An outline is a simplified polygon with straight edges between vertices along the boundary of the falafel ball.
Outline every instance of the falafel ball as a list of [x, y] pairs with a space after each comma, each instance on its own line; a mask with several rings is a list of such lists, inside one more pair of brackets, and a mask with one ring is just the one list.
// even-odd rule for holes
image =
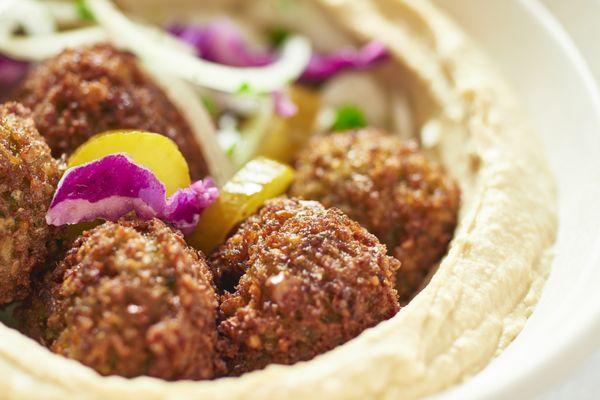
[[298, 157], [296, 178], [290, 190], [292, 196], [319, 201], [326, 207], [337, 207], [380, 239], [387, 247], [389, 253], [402, 262], [397, 278], [397, 287], [401, 303], [407, 303], [423, 284], [429, 272], [446, 252], [457, 222], [460, 194], [457, 184], [443, 172], [441, 166], [427, 159], [414, 142], [404, 142], [400, 138], [375, 129], [362, 129], [313, 138]]
[[40, 132], [46, 139], [55, 157], [69, 154], [95, 134], [114, 129], [138, 129], [162, 134], [174, 140], [188, 162], [192, 178], [204, 177], [207, 172], [201, 149], [196, 141], [189, 125], [165, 94], [139, 66], [134, 55], [114, 48], [105, 43], [91, 46], [69, 49], [33, 69], [16, 92], [17, 99], [33, 110], [34, 120]]
[[186, 245], [181, 235], [157, 219], [145, 222], [123, 220], [119, 223], [107, 222], [87, 232], [77, 239], [61, 261], [39, 281], [35, 292], [17, 313], [23, 331], [46, 346], [54, 352], [79, 361], [103, 375], [120, 375], [126, 377], [146, 375], [167, 380], [186, 379], [211, 379], [219, 367], [215, 351], [217, 335], [216, 326], [217, 299], [210, 272], [202, 255]]
[[22, 299], [27, 296], [30, 289], [30, 273], [36, 268], [44, 264], [47, 256], [47, 243], [52, 235], [52, 229], [46, 224], [45, 216], [62, 171], [59, 162], [52, 158], [50, 150], [34, 126], [30, 110], [17, 103], [7, 103], [0, 106], [0, 305]]
[[[310, 359], [355, 337], [367, 328], [392, 317], [399, 310], [394, 277], [400, 262], [386, 255], [386, 249], [375, 237], [338, 210], [325, 208], [317, 202], [280, 198], [267, 202], [259, 212], [242, 223], [237, 231], [210, 258], [211, 266], [218, 271], [218, 281], [222, 285], [233, 284], [232, 292], [225, 291], [220, 307], [219, 333], [223, 339], [224, 357], [231, 375], [237, 375], [264, 367], [271, 363], [290, 364]], [[233, 279], [237, 274], [239, 281]]]

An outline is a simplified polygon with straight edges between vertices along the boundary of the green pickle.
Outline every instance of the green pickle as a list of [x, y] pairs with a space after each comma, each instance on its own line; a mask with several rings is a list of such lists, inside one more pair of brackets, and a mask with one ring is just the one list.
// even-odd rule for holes
[[286, 165], [263, 157], [259, 157], [249, 162], [226, 183], [220, 192], [219, 198], [207, 209], [203, 213], [196, 229], [187, 239], [190, 244], [208, 254], [218, 245], [224, 241], [231, 230], [238, 224], [254, 213], [268, 200], [284, 193], [294, 178], [294, 170]]
[[289, 95], [298, 108], [297, 114], [289, 118], [284, 118], [277, 116], [273, 117], [268, 132], [259, 149], [258, 154], [275, 160], [287, 163], [291, 162], [297, 151], [303, 147], [313, 134], [315, 123], [320, 106], [320, 99], [318, 95], [314, 90], [295, 85], [290, 88]]

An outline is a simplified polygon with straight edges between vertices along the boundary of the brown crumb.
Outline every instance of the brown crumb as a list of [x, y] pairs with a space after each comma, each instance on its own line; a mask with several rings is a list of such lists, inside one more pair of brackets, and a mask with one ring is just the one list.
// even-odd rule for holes
[[17, 98], [32, 110], [37, 128], [46, 139], [55, 156], [69, 155], [78, 147], [95, 134], [116, 129], [138, 129], [162, 134], [174, 140], [187, 160], [194, 179], [206, 176], [207, 168], [200, 149], [188, 124], [163, 92], [138, 65], [137, 60], [132, 54], [118, 50], [104, 43], [92, 46], [65, 50], [56, 57], [48, 60], [32, 70], [17, 91]]
[[61, 173], [60, 163], [51, 157], [50, 150], [34, 126], [30, 110], [17, 103], [7, 103], [0, 106], [0, 304], [22, 299], [30, 292], [30, 272], [43, 265], [47, 256], [47, 242], [51, 239], [52, 231], [45, 221], [45, 216]]
[[373, 129], [366, 129], [315, 137], [298, 157], [296, 179], [289, 192], [292, 196], [319, 201], [326, 207], [337, 207], [376, 236], [387, 246], [389, 253], [401, 261], [402, 265], [397, 277], [397, 287], [402, 304], [408, 302], [420, 287], [429, 272], [446, 252], [457, 222], [460, 192], [456, 183], [446, 175], [438, 164], [427, 159], [414, 142], [404, 142], [398, 137]]
[[211, 379], [222, 366], [216, 354], [216, 317], [217, 299], [212, 283], [212, 277], [203, 256], [186, 245], [181, 235], [157, 219], [146, 222], [124, 221], [118, 223], [108, 222], [87, 232], [75, 242], [64, 259], [37, 284], [36, 291], [17, 312], [23, 331], [59, 354], [79, 361], [104, 375], [114, 374], [129, 377], [144, 375], [170, 380], [185, 379]]
[[338, 210], [326, 209], [317, 203], [287, 199], [275, 199], [266, 203], [259, 213], [246, 220], [227, 242], [212, 255], [209, 262], [217, 272], [219, 284], [225, 289], [220, 308], [219, 332], [223, 338], [224, 355], [232, 376], [262, 368], [271, 363], [288, 364], [310, 359], [355, 337], [365, 329], [391, 317], [399, 310], [394, 278], [400, 262], [386, 255], [385, 247], [373, 236]]

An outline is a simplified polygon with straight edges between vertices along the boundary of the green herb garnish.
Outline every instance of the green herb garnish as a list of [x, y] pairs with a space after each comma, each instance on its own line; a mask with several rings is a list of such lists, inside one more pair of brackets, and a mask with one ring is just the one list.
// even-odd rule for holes
[[247, 82], [243, 82], [237, 90], [237, 94], [239, 95], [250, 94], [252, 93], [252, 90], [250, 84]]
[[201, 100], [205, 108], [211, 116], [215, 117], [218, 113], [218, 108], [214, 100], [207, 96], [203, 96], [202, 95]]
[[95, 17], [91, 11], [88, 7], [84, 0], [75, 0], [75, 7], [79, 16], [84, 20], [89, 21], [95, 21]]
[[269, 34], [269, 41], [272, 46], [276, 48], [277, 48], [281, 47], [284, 42], [289, 38], [291, 33], [289, 31], [282, 27], [275, 27]]
[[226, 150], [226, 154], [228, 157], [232, 157], [234, 154], [236, 150], [237, 146], [237, 142], [233, 142]]
[[357, 107], [353, 105], [347, 105], [338, 108], [335, 113], [335, 117], [334, 122], [332, 126], [332, 131], [343, 131], [352, 129], [361, 128], [366, 126], [366, 120], [364, 115], [362, 111]]

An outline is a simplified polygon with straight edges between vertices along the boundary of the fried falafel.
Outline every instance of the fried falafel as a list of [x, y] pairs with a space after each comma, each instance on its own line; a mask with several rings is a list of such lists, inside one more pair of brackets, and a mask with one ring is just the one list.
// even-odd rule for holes
[[49, 148], [34, 126], [30, 110], [17, 103], [7, 103], [0, 106], [0, 305], [25, 298], [30, 290], [30, 273], [45, 262], [47, 255], [47, 242], [51, 239], [52, 229], [45, 223], [45, 216], [61, 173], [60, 163], [52, 157]]
[[55, 156], [68, 155], [95, 134], [114, 129], [131, 129], [144, 130], [162, 134], [174, 140], [188, 162], [193, 179], [205, 176], [207, 172], [201, 149], [196, 141], [189, 125], [164, 93], [139, 66], [135, 56], [105, 44], [99, 44], [88, 47], [69, 49], [33, 69], [16, 92], [16, 97], [32, 110], [37, 128], [46, 139]]
[[326, 207], [337, 207], [380, 239], [387, 246], [389, 253], [402, 262], [402, 268], [398, 271], [397, 286], [401, 303], [407, 303], [421, 286], [429, 272], [446, 252], [457, 222], [460, 194], [457, 184], [443, 172], [441, 166], [427, 159], [414, 142], [404, 142], [398, 137], [373, 129], [365, 129], [314, 137], [297, 158], [297, 176], [289, 191], [292, 196], [319, 201]]
[[147, 222], [123, 220], [118, 223], [108, 222], [87, 232], [76, 241], [63, 259], [39, 281], [35, 292], [17, 313], [25, 333], [42, 343], [54, 352], [79, 361], [103, 375], [120, 375], [126, 377], [146, 375], [167, 380], [186, 379], [210, 379], [221, 366], [216, 354], [216, 318], [217, 300], [210, 272], [202, 255], [186, 245], [181, 234], [155, 219]]
[[225, 289], [220, 307], [219, 332], [223, 339], [224, 356], [232, 376], [265, 367], [270, 363], [289, 364], [310, 359], [351, 339], [367, 328], [392, 317], [400, 309], [394, 284], [395, 273], [400, 263], [394, 258], [387, 256], [385, 247], [372, 235], [338, 210], [325, 208], [316, 202], [279, 198], [267, 202], [259, 212], [243, 222], [239, 228], [210, 258], [210, 264], [217, 272], [217, 280]]

